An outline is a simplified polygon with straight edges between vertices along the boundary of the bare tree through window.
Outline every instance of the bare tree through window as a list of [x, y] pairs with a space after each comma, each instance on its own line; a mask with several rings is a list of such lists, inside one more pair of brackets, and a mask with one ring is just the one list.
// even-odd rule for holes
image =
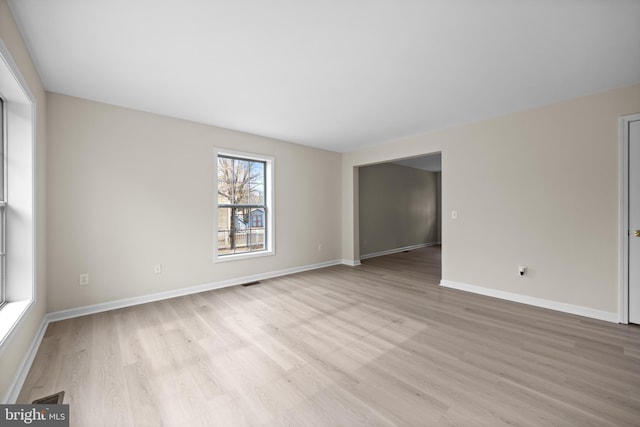
[[268, 213], [265, 201], [265, 195], [266, 191], [265, 182], [266, 162], [262, 161], [229, 156], [219, 155], [217, 159], [218, 225], [218, 255], [224, 255], [265, 250], [266, 245], [265, 238], [265, 217]]

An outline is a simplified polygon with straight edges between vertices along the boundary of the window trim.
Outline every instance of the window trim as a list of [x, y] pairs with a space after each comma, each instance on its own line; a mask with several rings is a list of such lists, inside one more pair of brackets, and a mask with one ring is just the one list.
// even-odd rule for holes
[[[271, 256], [275, 254], [275, 238], [274, 177], [274, 170], [275, 160], [273, 157], [260, 154], [217, 148], [214, 150], [214, 168], [213, 179], [214, 187], [213, 235], [213, 248], [214, 262], [219, 263], [267, 256]], [[261, 162], [265, 162], [265, 201], [264, 205], [266, 209], [265, 234], [265, 249], [259, 251], [220, 255], [218, 253], [218, 208], [219, 204], [217, 195], [218, 183], [218, 156], [237, 158]]]
[[5, 126], [6, 162], [6, 198], [11, 201], [10, 208], [5, 210], [6, 221], [11, 229], [11, 233], [6, 234], [6, 250], [9, 255], [6, 260], [5, 292], [6, 302], [0, 310], [0, 355], [4, 352], [21, 324], [37, 302], [36, 284], [38, 279], [36, 268], [37, 258], [36, 189], [36, 158], [37, 104], [30, 88], [4, 42], [0, 38], [0, 92], [4, 100], [4, 112], [7, 125]]
[[7, 154], [6, 111], [4, 98], [0, 96], [0, 177], [1, 181], [0, 186], [0, 272], [0, 310], [6, 302], [6, 219], [7, 201], [6, 197], [7, 193]]

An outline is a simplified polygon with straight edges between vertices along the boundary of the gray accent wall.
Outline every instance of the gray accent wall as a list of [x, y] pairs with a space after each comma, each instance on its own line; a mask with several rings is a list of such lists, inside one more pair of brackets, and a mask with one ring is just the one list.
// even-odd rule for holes
[[422, 170], [390, 163], [359, 167], [359, 177], [360, 253], [361, 257], [379, 253], [383, 253], [417, 245], [438, 243], [440, 234], [439, 195], [440, 173]]

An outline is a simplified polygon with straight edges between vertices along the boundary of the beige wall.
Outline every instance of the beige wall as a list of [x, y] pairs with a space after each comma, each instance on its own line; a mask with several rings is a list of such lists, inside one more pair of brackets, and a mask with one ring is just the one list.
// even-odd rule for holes
[[[443, 279], [518, 294], [600, 310], [613, 313], [618, 311], [618, 116], [640, 112], [640, 84], [481, 122], [405, 139], [343, 155], [343, 259], [357, 259], [358, 249], [357, 181], [352, 174], [355, 166], [442, 151], [443, 255]], [[521, 264], [529, 266], [529, 276], [518, 278], [517, 267]], [[459, 218], [453, 221], [448, 213], [458, 210]]]
[[[0, 395], [6, 394], [46, 312], [76, 307], [338, 259], [354, 263], [359, 255], [358, 218], [358, 166], [442, 151], [443, 279], [614, 312], [618, 309], [618, 152], [617, 117], [640, 112], [640, 85], [586, 97], [486, 121], [409, 138], [342, 155], [212, 127], [53, 94], [46, 95], [5, 1], [0, 0], [0, 37], [9, 50], [35, 98], [37, 107], [36, 148], [36, 303], [0, 355]], [[276, 166], [276, 256], [218, 264], [212, 263], [213, 146], [275, 156]], [[78, 272], [89, 272], [91, 281], [88, 287], [77, 286]], [[520, 279], [515, 273], [518, 264], [529, 266], [531, 275]], [[152, 264], [163, 263], [163, 275], [153, 275]], [[458, 209], [459, 219], [453, 222], [447, 213]]]
[[427, 243], [435, 244], [438, 240], [437, 194], [437, 173], [389, 163], [383, 163], [359, 168], [359, 225], [360, 255], [367, 255]]
[[[48, 97], [48, 183], [49, 187], [48, 284], [48, 311], [56, 311], [292, 268], [340, 260], [340, 154], [199, 124], [50, 93]], [[220, 263], [213, 263], [214, 147], [272, 156], [275, 160], [275, 256]], [[78, 286], [78, 273], [90, 273], [90, 285], [85, 287]], [[153, 264], [163, 264], [163, 274], [154, 276]]]
[[14, 379], [16, 372], [23, 360], [42, 322], [46, 309], [46, 263], [45, 242], [46, 230], [45, 203], [46, 199], [45, 190], [45, 163], [46, 155], [45, 144], [46, 116], [45, 93], [40, 80], [5, 0], [0, 0], [0, 38], [10, 52], [13, 59], [18, 67], [36, 102], [36, 135], [35, 148], [36, 178], [35, 199], [36, 209], [35, 215], [36, 227], [36, 300], [27, 315], [19, 325], [11, 340], [7, 342], [0, 353], [0, 399], [6, 394]]

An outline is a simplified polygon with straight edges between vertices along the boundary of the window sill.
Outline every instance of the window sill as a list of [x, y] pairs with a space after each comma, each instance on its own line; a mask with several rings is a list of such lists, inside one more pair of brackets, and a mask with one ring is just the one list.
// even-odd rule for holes
[[214, 260], [217, 263], [227, 262], [261, 257], [274, 255], [276, 253], [272, 250], [263, 251], [247, 253], [228, 255], [216, 256]]
[[0, 354], [3, 350], [21, 319], [27, 312], [33, 300], [23, 300], [25, 301], [8, 302], [1, 307], [0, 312]]

